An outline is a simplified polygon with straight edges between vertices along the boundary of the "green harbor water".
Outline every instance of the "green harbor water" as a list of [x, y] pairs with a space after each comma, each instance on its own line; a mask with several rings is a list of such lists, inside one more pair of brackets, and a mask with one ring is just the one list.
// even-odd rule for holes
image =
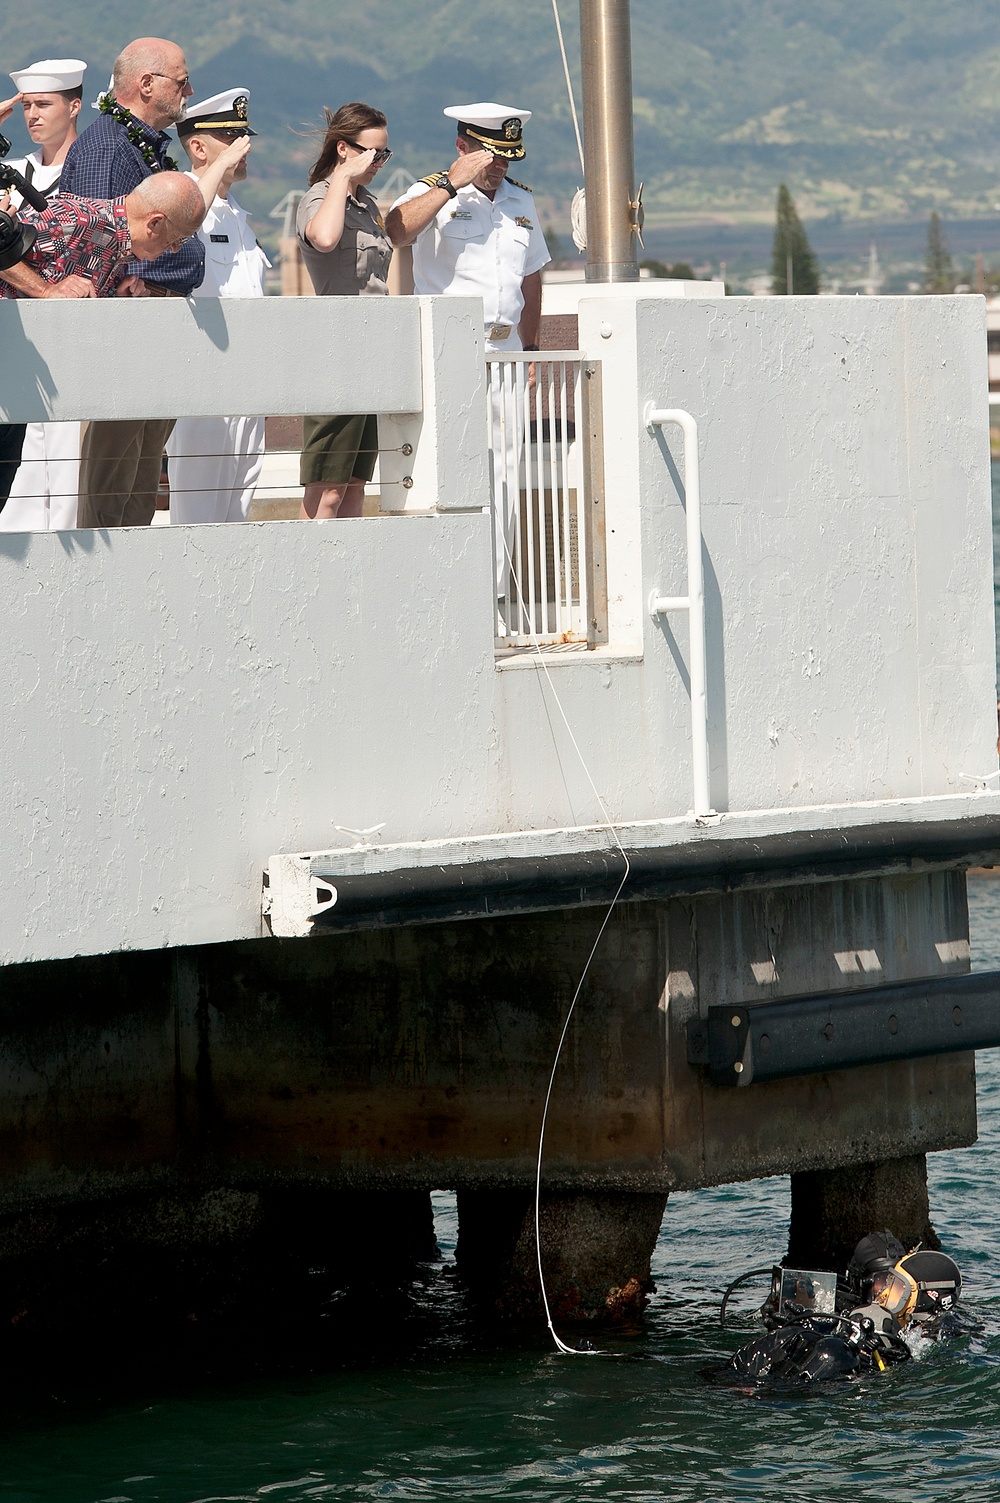
[[[325, 1321], [284, 1349], [247, 1331], [238, 1356], [223, 1351], [187, 1364], [148, 1349], [140, 1332], [113, 1361], [106, 1352], [83, 1352], [40, 1373], [0, 1373], [0, 1503], [235, 1503], [244, 1501], [508, 1499], [544, 1503], [576, 1499], [684, 1503], [847, 1503], [996, 1503], [1000, 1495], [1000, 1296], [996, 1188], [1000, 1173], [1000, 1050], [978, 1056], [980, 1137], [974, 1148], [929, 1156], [932, 1215], [945, 1247], [958, 1259], [966, 1279], [964, 1304], [983, 1322], [980, 1336], [931, 1346], [922, 1358], [877, 1378], [801, 1394], [743, 1394], [707, 1383], [703, 1370], [727, 1357], [754, 1328], [744, 1316], [725, 1332], [718, 1324], [718, 1299], [729, 1280], [782, 1255], [788, 1228], [788, 1181], [777, 1179], [676, 1196], [669, 1202], [653, 1266], [658, 1287], [641, 1332], [605, 1343], [602, 1355], [557, 1356], [542, 1332], [507, 1339], [475, 1322], [452, 1278], [456, 1222], [452, 1197], [434, 1197], [442, 1263], [428, 1266], [414, 1285], [368, 1307], [334, 1302]], [[974, 968], [1000, 969], [1000, 880], [971, 878], [970, 895]], [[1000, 467], [994, 466], [994, 513], [1000, 527]], [[345, 1228], [363, 1259], [365, 1228]]]

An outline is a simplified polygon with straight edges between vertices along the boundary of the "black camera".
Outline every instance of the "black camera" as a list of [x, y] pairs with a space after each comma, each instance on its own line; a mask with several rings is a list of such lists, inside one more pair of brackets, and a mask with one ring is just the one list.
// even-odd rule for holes
[[[0, 270], [5, 270], [22, 260], [34, 243], [37, 233], [33, 226], [23, 225], [14, 213], [0, 210]], [[47, 207], [46, 201], [17, 170], [5, 164], [2, 159], [10, 152], [11, 145], [7, 138], [0, 134], [0, 194], [10, 188], [15, 188], [25, 202], [41, 212]]]

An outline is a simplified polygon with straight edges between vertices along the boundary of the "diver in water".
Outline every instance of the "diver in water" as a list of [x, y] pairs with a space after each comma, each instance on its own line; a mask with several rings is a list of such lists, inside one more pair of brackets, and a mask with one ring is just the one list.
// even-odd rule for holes
[[954, 1261], [942, 1252], [907, 1252], [890, 1231], [869, 1234], [858, 1245], [842, 1280], [832, 1273], [773, 1268], [771, 1293], [759, 1312], [768, 1332], [743, 1346], [718, 1375], [758, 1383], [768, 1380], [810, 1383], [880, 1371], [910, 1358], [911, 1351], [902, 1333], [909, 1328], [931, 1338], [940, 1334], [961, 1293], [961, 1275]]
[[[877, 1321], [876, 1308], [901, 1317], [899, 1324], [918, 1329], [922, 1335], [933, 1338], [946, 1333], [957, 1324], [953, 1317], [961, 1295], [962, 1279], [956, 1262], [944, 1252], [918, 1249], [908, 1253], [890, 1231], [870, 1234], [861, 1240], [854, 1252], [844, 1282], [838, 1282], [837, 1310], [852, 1309], [855, 1315], [865, 1315]], [[895, 1274], [896, 1282], [890, 1289]]]

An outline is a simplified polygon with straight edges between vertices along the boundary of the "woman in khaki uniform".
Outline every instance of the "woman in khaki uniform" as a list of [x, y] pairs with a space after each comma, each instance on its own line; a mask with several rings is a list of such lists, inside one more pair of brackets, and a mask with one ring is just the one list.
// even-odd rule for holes
[[[296, 228], [304, 259], [317, 296], [367, 296], [388, 294], [387, 279], [392, 248], [375, 201], [367, 188], [389, 157], [386, 116], [375, 108], [356, 102], [341, 106], [333, 115], [327, 110], [327, 128], [321, 152], [310, 174], [310, 188], [298, 206]], [[305, 417], [299, 481], [304, 487], [301, 518], [361, 517], [365, 485], [371, 479], [377, 455], [377, 418], [373, 415]]]

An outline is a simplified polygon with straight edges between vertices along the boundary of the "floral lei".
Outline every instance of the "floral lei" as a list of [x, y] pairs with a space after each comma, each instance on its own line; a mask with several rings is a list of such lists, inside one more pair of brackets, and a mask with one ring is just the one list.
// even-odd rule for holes
[[128, 110], [119, 104], [112, 93], [104, 92], [99, 96], [98, 107], [101, 113], [108, 115], [123, 127], [128, 138], [154, 172], [162, 170], [178, 171], [178, 164], [173, 158], [166, 156], [162, 164], [156, 155], [152, 145], [138, 123]]

